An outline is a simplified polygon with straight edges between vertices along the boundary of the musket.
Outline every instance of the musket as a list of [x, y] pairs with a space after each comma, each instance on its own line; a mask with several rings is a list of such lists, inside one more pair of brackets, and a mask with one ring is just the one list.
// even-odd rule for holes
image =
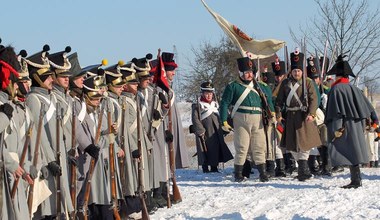
[[[76, 166], [75, 164], [71, 164], [70, 167], [71, 176], [70, 183], [70, 193], [71, 199], [74, 209], [70, 216], [71, 219], [76, 219], [76, 209], [77, 211], [76, 194], [77, 177], [76, 174]], [[77, 117], [75, 113], [76, 102], [77, 101], [73, 100], [72, 117], [72, 129], [71, 134], [72, 132], [71, 146], [71, 150], [70, 152], [72, 157], [75, 157], [76, 149], [76, 123]]]
[[307, 71], [306, 64], [307, 66], [306, 57], [306, 51], [307, 53], [306, 44], [306, 40], [305, 37], [303, 43], [302, 47], [302, 51], [304, 55], [303, 64], [302, 84], [303, 104], [302, 108], [301, 106], [301, 111], [306, 112], [307, 112], [309, 103], [308, 102], [308, 96], [306, 84], [307, 80], [306, 77]]
[[[29, 126], [23, 148], [21, 157], [19, 162], [19, 166], [22, 167], [23, 167], [25, 160], [27, 151], [31, 140], [31, 136], [34, 124], [32, 121], [31, 124]], [[14, 182], [12, 187], [11, 194], [11, 198], [13, 201], [17, 190], [18, 184], [20, 180], [20, 178], [16, 178]]]
[[[114, 142], [115, 136], [112, 129], [112, 125], [111, 106], [109, 106], [113, 103], [106, 103], [108, 104], [107, 117], [108, 124], [109, 140], [109, 157], [110, 177], [110, 183], [111, 197], [112, 205], [111, 207], [113, 211], [114, 219], [117, 220], [121, 220], [121, 218], [118, 211], [118, 204], [116, 188], [115, 169], [115, 163], [114, 146]], [[107, 101], [110, 102], [110, 100]]]
[[[175, 172], [175, 154], [174, 150], [173, 141], [172, 141], [168, 143], [169, 145], [169, 159], [172, 183], [173, 196], [173, 200], [176, 202], [178, 202], [182, 201], [182, 198], [176, 181]], [[169, 96], [169, 100], [168, 121], [168, 128], [170, 133], [173, 134], [172, 115], [172, 111], [171, 100]], [[167, 199], [169, 209], [171, 206], [170, 196], [169, 191], [170, 191], [168, 187], [167, 193], [168, 191], [168, 197]]]
[[[124, 134], [125, 130], [125, 117], [126, 105], [126, 101], [124, 97], [122, 98], [121, 113], [121, 130], [120, 143], [120, 147], [123, 151], [125, 148], [125, 138]], [[122, 192], [126, 193], [125, 192], [127, 191], [125, 171], [124, 157], [121, 157], [119, 161], [120, 172], [120, 176], [122, 187]]]
[[284, 51], [285, 67], [285, 71], [287, 74], [289, 70], [290, 71], [291, 68], [290, 67], [289, 56], [287, 47], [285, 44]]
[[[60, 142], [61, 138], [60, 135], [61, 119], [62, 121], [61, 114], [61, 110], [59, 102], [57, 102], [56, 113], [56, 160], [58, 165], [61, 166], [60, 159], [61, 161]], [[59, 175], [56, 178], [56, 201], [57, 215], [57, 219], [60, 220], [62, 212], [61, 207], [62, 200], [61, 195], [61, 174], [57, 174]]]
[[323, 78], [322, 76], [323, 72], [322, 74], [323, 68], [321, 71], [320, 66], [319, 59], [317, 50], [315, 47], [315, 51], [316, 61], [315, 65], [317, 72], [318, 76], [319, 74], [320, 83], [319, 87], [322, 95], [324, 93], [323, 84], [323, 80], [322, 82]]
[[325, 79], [326, 77], [326, 70], [325, 72], [326, 68], [327, 52], [328, 44], [329, 46], [329, 41], [327, 40], [326, 39], [324, 51], [322, 64], [321, 75], [321, 82], [322, 84]]
[[[94, 170], [97, 160], [91, 157], [90, 165], [87, 176], [84, 186], [85, 186], [85, 191], [83, 205], [81, 209], [82, 216], [84, 220], [87, 220], [88, 218], [88, 205], [91, 189], [91, 183]], [[98, 122], [94, 143], [96, 147], [98, 143], [100, 138], [102, 122], [103, 118], [104, 110], [105, 105], [102, 105], [98, 118]]]
[[[201, 144], [201, 149], [205, 160], [206, 162], [208, 158], [207, 155], [207, 146], [205, 142], [204, 136], [199, 136], [199, 137]], [[201, 110], [199, 102], [199, 100], [197, 97], [197, 104], [198, 112], [198, 116], [200, 123], [202, 123], [201, 116]]]
[[[33, 157], [33, 161], [32, 165], [35, 167], [37, 166], [38, 162], [41, 138], [42, 127], [43, 125], [44, 107], [44, 103], [41, 103], [40, 112], [38, 123], [36, 138], [34, 153]], [[34, 191], [34, 184], [32, 184], [31, 186], [30, 184], [27, 202], [30, 216], [32, 216], [32, 210]]]
[[142, 219], [144, 220], [148, 220], [149, 216], [145, 200], [144, 187], [144, 174], [143, 153], [141, 139], [141, 125], [140, 98], [137, 94], [136, 97], [136, 101], [137, 109], [136, 107], [137, 115], [137, 145], [139, 154], [141, 155], [139, 160], [138, 161], [138, 192], [141, 204], [142, 210]]

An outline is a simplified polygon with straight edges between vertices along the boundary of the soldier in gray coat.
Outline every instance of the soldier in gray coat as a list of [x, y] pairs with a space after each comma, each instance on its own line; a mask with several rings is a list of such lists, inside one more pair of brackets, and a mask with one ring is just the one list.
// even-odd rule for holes
[[[168, 96], [170, 101], [171, 114], [173, 139], [173, 143], [175, 155], [175, 165], [177, 169], [185, 168], [189, 167], [188, 149], [186, 145], [183, 126], [182, 127], [182, 122], [179, 110], [177, 104], [175, 95], [174, 90], [170, 89]], [[175, 75], [175, 69], [179, 66], [174, 62], [174, 53], [163, 52], [161, 56], [163, 61], [167, 79], [168, 79], [169, 83], [172, 83]]]
[[[138, 171], [138, 161], [141, 157], [143, 161], [143, 182], [147, 183], [149, 180], [149, 175], [147, 159], [147, 152], [145, 147], [142, 147], [142, 153], [138, 151], [137, 123], [142, 123], [137, 121], [137, 107], [136, 99], [139, 81], [136, 76], [134, 68], [129, 64], [125, 64], [122, 68], [123, 77], [127, 84], [125, 86], [122, 96], [123, 101], [122, 102], [126, 109], [125, 116], [125, 125], [124, 133], [120, 135], [124, 138], [124, 146], [126, 154], [125, 167], [127, 181], [124, 193], [126, 204], [126, 211], [129, 217], [133, 219], [139, 219], [142, 215], [142, 208], [139, 197], [141, 192], [139, 192]], [[141, 129], [139, 134], [142, 134]]]
[[[109, 166], [106, 160], [108, 155], [104, 155], [108, 152], [108, 143], [107, 138], [108, 134], [108, 130], [106, 114], [106, 106], [101, 106], [102, 95], [98, 93], [100, 90], [98, 86], [103, 79], [99, 78], [96, 76], [85, 78], [84, 85], [84, 97], [86, 105], [86, 114], [81, 124], [88, 137], [90, 137], [92, 144], [86, 148], [84, 152], [79, 157], [79, 163], [83, 163], [83, 169], [86, 173], [88, 179], [90, 161], [93, 157], [95, 160], [95, 165], [90, 186], [90, 196], [88, 202], [90, 214], [89, 215], [90, 219], [113, 219], [112, 211], [110, 209], [111, 205], [110, 203], [111, 199], [109, 187], [109, 176], [107, 170]], [[78, 198], [78, 206], [82, 206], [82, 192], [86, 191], [87, 185], [84, 185]], [[99, 65], [95, 69], [98, 69]], [[97, 135], [99, 131], [99, 137]]]
[[[45, 179], [47, 185], [52, 193], [39, 207], [34, 217], [37, 219], [42, 217], [48, 219], [58, 215], [63, 215], [72, 212], [73, 208], [70, 197], [70, 193], [67, 178], [62, 178], [61, 176], [67, 177], [66, 150], [64, 146], [62, 129], [60, 129], [60, 137], [57, 137], [57, 127], [58, 119], [60, 119], [56, 116], [62, 114], [56, 110], [60, 108], [55, 94], [50, 91], [53, 89], [53, 73], [50, 69], [49, 62], [47, 56], [47, 51], [50, 49], [48, 45], [45, 45], [42, 52], [40, 52], [27, 58], [28, 68], [32, 81], [32, 88], [27, 97], [26, 104], [30, 107], [34, 120], [37, 121], [40, 113], [40, 109], [43, 108], [44, 116], [43, 128], [41, 135], [41, 150], [42, 160], [38, 168], [40, 168], [42, 173], [42, 178]], [[57, 178], [60, 178], [60, 186], [61, 191], [57, 191]], [[61, 203], [57, 205], [57, 193], [60, 193]], [[57, 206], [60, 205], [61, 213], [57, 213]], [[60, 146], [59, 153], [57, 147]], [[36, 130], [38, 125], [35, 125]]]
[[370, 120], [373, 124], [378, 125], [379, 121], [375, 111], [372, 105], [360, 90], [349, 83], [349, 76], [355, 77], [348, 62], [343, 60], [346, 55], [340, 55], [332, 69], [326, 75], [336, 75], [336, 80], [332, 85], [329, 93], [325, 118], [325, 123], [328, 131], [328, 139], [330, 143], [329, 148], [329, 152], [333, 166], [349, 165], [351, 177], [351, 183], [342, 187], [348, 189], [353, 188], [357, 188], [362, 186], [360, 169], [359, 165], [369, 163], [368, 150], [366, 145], [364, 133], [366, 125], [366, 119]]
[[[224, 140], [223, 132], [220, 127], [219, 116], [219, 106], [217, 102], [213, 100], [214, 90], [212, 83], [208, 82], [201, 83], [202, 94], [197, 103], [192, 105], [192, 132], [196, 135], [196, 139], [198, 160], [198, 165], [201, 165], [204, 173], [213, 172], [218, 172], [218, 166], [219, 162], [224, 163], [234, 158]], [[210, 166], [210, 170], [208, 166]]]
[[[1, 122], [0, 131], [3, 134], [1, 138], [3, 138], [2, 155], [1, 161], [5, 162], [5, 175], [1, 169], [2, 191], [2, 210], [1, 219], [25, 219], [30, 218], [27, 211], [26, 194], [26, 188], [28, 184], [33, 184], [33, 180], [37, 175], [37, 171], [30, 163], [30, 156], [28, 153], [23, 164], [19, 165], [23, 149], [26, 134], [31, 121], [26, 122], [26, 117], [24, 105], [18, 104], [16, 96], [18, 76], [21, 71], [20, 64], [17, 59], [13, 48], [9, 46], [0, 48], [0, 77], [2, 80], [0, 95], [0, 118]], [[23, 178], [27, 183], [22, 180], [18, 183], [16, 192], [13, 200], [11, 199], [10, 194], [15, 181], [14, 177], [19, 178]], [[3, 169], [4, 164], [0, 163]]]

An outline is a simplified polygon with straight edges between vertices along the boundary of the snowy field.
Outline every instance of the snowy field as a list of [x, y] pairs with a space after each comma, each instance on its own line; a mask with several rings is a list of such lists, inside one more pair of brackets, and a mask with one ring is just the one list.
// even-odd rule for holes
[[[228, 162], [219, 173], [203, 174], [201, 170], [197, 168], [196, 158], [191, 157], [195, 151], [194, 147], [189, 146], [189, 156], [191, 160], [191, 167], [183, 170], [177, 170], [176, 175], [183, 201], [169, 209], [165, 208], [158, 210], [150, 219], [191, 219], [196, 220], [219, 219], [343, 219], [380, 219], [380, 168], [362, 168], [363, 187], [350, 190], [339, 188], [349, 183], [350, 177], [348, 169], [341, 173], [337, 173], [330, 177], [315, 177], [305, 182], [300, 182], [292, 176], [279, 179], [273, 179], [265, 183], [259, 182], [257, 169], [251, 178], [241, 183], [233, 183], [233, 161]], [[185, 128], [191, 123], [189, 103], [181, 103], [182, 120]], [[230, 149], [234, 154], [233, 144], [228, 142]], [[189, 138], [194, 137], [189, 134]]]

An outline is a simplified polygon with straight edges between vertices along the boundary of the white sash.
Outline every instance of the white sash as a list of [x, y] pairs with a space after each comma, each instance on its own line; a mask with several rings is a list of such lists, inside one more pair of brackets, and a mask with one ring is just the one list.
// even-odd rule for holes
[[85, 117], [86, 113], [86, 106], [85, 102], [81, 102], [81, 109], [77, 117], [80, 122], [81, 123], [82, 123]]
[[214, 113], [219, 114], [218, 109], [219, 106], [218, 105], [215, 101], [210, 102], [212, 103], [208, 103], [201, 101], [199, 101], [200, 109], [202, 110], [200, 118], [201, 121], [208, 117], [212, 114]]
[[[137, 110], [136, 105], [136, 104], [133, 99], [132, 99], [129, 97], [125, 97], [127, 102], [131, 105], [132, 105], [133, 109], [136, 110]], [[132, 134], [137, 127], [137, 117], [130, 127], [129, 130], [130, 134], [131, 132]]]
[[141, 91], [138, 94], [144, 101], [142, 105], [141, 111], [141, 115], [143, 118], [146, 112], [147, 112], [148, 102], [148, 93], [146, 89], [145, 91], [145, 95], [143, 95]]
[[[112, 106], [115, 106], [116, 104], [116, 108], [118, 108], [118, 114], [116, 123], [118, 124], [116, 124], [117, 126], [118, 129], [121, 123], [121, 109], [120, 105], [117, 100], [113, 98], [109, 98], [115, 105]], [[112, 112], [114, 112], [114, 108], [112, 108]]]
[[[55, 104], [50, 101], [50, 100], [45, 97], [41, 95], [36, 93], [29, 94], [34, 97], [38, 100], [37, 96], [44, 100], [49, 107], [45, 114], [44, 119], [44, 125], [46, 125], [51, 119], [53, 115], [56, 110]], [[55, 100], [56, 103], [56, 98], [54, 94], [51, 94]]]
[[300, 85], [296, 82], [294, 85], [290, 84], [290, 87], [291, 89], [287, 97], [286, 104], [287, 107], [291, 106], [290, 105], [290, 103], [293, 97], [294, 97], [299, 104], [301, 108], [303, 106], [301, 101], [297, 93], [296, 92]]
[[67, 109], [64, 115], [63, 120], [63, 125], [65, 125], [70, 117], [72, 113], [72, 108], [70, 104], [69, 106], [69, 104], [64, 98], [59, 95], [57, 95], [58, 99], [64, 103], [67, 107]]
[[258, 93], [253, 87], [253, 83], [252, 81], [248, 84], [250, 85], [239, 84], [241, 85], [246, 87], [246, 88], [243, 93], [242, 93], [237, 101], [234, 106], [231, 114], [231, 118], [233, 118], [236, 112], [241, 104], [247, 96], [248, 95], [250, 91], [255, 92], [257, 95]]

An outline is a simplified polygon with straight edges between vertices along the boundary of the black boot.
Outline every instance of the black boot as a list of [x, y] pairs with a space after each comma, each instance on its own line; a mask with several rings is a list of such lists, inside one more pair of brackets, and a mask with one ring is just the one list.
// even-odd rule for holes
[[314, 175], [320, 175], [319, 168], [316, 163], [317, 156], [313, 155], [309, 155], [308, 161], [308, 165], [310, 172]]
[[304, 160], [299, 160], [298, 163], [298, 177], [297, 177], [299, 181], [304, 181], [312, 177], [312, 175], [310, 173], [308, 165], [308, 161]]
[[219, 171], [217, 166], [211, 166], [210, 172], [219, 172]]
[[285, 168], [284, 159], [276, 159], [276, 166], [275, 173], [275, 177], [286, 177]]
[[295, 171], [296, 170], [295, 161], [291, 154], [292, 153], [287, 153], [283, 155], [285, 156], [284, 157], [285, 169], [286, 173], [292, 174], [294, 170]]
[[146, 194], [146, 198], [145, 199], [147, 208], [149, 215], [154, 214], [154, 212], [158, 210], [157, 204], [152, 201], [152, 192], [150, 191], [146, 191], [145, 194]]
[[275, 162], [272, 160], [267, 160], [266, 163], [266, 171], [268, 176], [270, 177], [274, 177], [275, 175]]
[[209, 173], [210, 172], [208, 166], [209, 165], [202, 165], [202, 169], [203, 173]]
[[160, 182], [160, 187], [157, 188], [153, 190], [153, 196], [152, 200], [156, 203], [159, 208], [162, 208], [167, 206], [167, 202], [165, 198], [163, 197], [162, 192], [164, 187], [166, 187], [166, 182]]
[[351, 165], [353, 166], [349, 166], [351, 176], [351, 180], [350, 184], [343, 186], [342, 188], [348, 189], [353, 188], [357, 188], [362, 186], [361, 180], [361, 176], [360, 169], [359, 165]]
[[257, 168], [259, 172], [259, 178], [261, 182], [265, 182], [269, 181], [269, 177], [267, 173], [266, 172], [266, 165], [265, 163], [263, 164], [257, 165]]
[[252, 161], [246, 160], [243, 166], [242, 175], [244, 177], [249, 178], [251, 173], [252, 173], [252, 166], [251, 162]]
[[375, 166], [373, 167], [378, 168], [379, 166], [379, 161], [377, 159], [375, 162]]
[[318, 148], [322, 161], [321, 167], [320, 172], [321, 170], [321, 175], [330, 176], [332, 176], [331, 165], [331, 161], [329, 157], [328, 150], [329, 149], [325, 146], [320, 147], [322, 148]]
[[375, 166], [375, 161], [370, 161], [370, 168], [374, 168]]
[[235, 181], [236, 182], [242, 182], [244, 180], [244, 176], [242, 174], [243, 169], [243, 165], [234, 165]]

